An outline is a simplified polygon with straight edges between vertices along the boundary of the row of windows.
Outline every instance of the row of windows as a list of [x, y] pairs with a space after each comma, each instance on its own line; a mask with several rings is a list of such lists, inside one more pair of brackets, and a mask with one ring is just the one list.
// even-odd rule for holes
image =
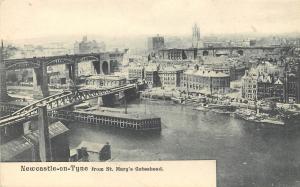
[[[184, 76], [180, 79], [183, 80], [187, 80], [196, 82], [203, 81], [210, 81], [211, 77], [196, 76], [192, 77], [186, 77]], [[214, 77], [213, 76], [212, 81], [229, 81], [230, 78], [229, 77], [223, 78], [218, 78]]]
[[215, 87], [219, 86], [222, 87], [230, 87], [230, 85], [229, 81], [227, 82], [217, 82], [213, 81], [212, 83], [208, 82], [200, 81], [202, 82], [193, 82], [181, 81], [181, 85], [187, 84], [194, 85], [209, 86], [211, 85]]

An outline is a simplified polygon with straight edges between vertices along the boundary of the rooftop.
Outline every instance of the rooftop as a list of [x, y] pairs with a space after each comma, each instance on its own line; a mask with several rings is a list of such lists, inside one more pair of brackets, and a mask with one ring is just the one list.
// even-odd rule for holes
[[100, 111], [89, 111], [75, 110], [75, 112], [77, 112], [89, 114], [93, 114], [97, 115], [113, 117], [118, 118], [130, 119], [137, 120], [143, 120], [148, 119], [159, 118], [156, 116], [151, 114], [137, 113], [129, 113], [127, 114], [119, 112]]
[[276, 80], [274, 84], [279, 85], [283, 85], [283, 82], [279, 79], [277, 79], [277, 82]]
[[269, 75], [266, 76], [262, 75], [258, 77], [258, 82], [265, 83], [272, 83], [272, 77]]
[[106, 144], [101, 144], [93, 142], [86, 141], [82, 141], [76, 148], [77, 149], [81, 149], [83, 147], [87, 148], [88, 153], [89, 152], [92, 152], [99, 153]]
[[[39, 143], [38, 142], [38, 130], [10, 141], [4, 144], [0, 145], [1, 161], [9, 161], [26, 151], [33, 148], [33, 144], [31, 142]], [[49, 127], [49, 134], [50, 138], [52, 138], [64, 133], [68, 131], [69, 129], [59, 121], [60, 122], [52, 123]]]
[[212, 70], [200, 69], [198, 70], [187, 70], [185, 73], [185, 74], [192, 75], [207, 77], [229, 77], [229, 75], [221, 72], [217, 72]]
[[91, 80], [97, 80], [101, 79], [112, 80], [120, 80], [125, 79], [125, 77], [113, 75], [93, 75], [95, 76], [91, 76], [86, 79]]
[[29, 149], [33, 148], [33, 145], [30, 143], [22, 136], [22, 137], [17, 138], [6, 143], [1, 145], [0, 148], [0, 152], [1, 152], [0, 156], [1, 156], [0, 160], [3, 161], [9, 161], [13, 158]]
[[[65, 133], [70, 130], [64, 125], [64, 124], [59, 121], [54, 123], [53, 122], [50, 126], [49, 124], [49, 135], [50, 139], [55, 137], [61, 134]], [[39, 132], [40, 131], [36, 130], [31, 133], [26, 135], [23, 135], [27, 138], [28, 138], [36, 143], [38, 143], [38, 140]]]
[[164, 72], [172, 72], [183, 71], [183, 68], [174, 66], [168, 66], [163, 68], [159, 71]]

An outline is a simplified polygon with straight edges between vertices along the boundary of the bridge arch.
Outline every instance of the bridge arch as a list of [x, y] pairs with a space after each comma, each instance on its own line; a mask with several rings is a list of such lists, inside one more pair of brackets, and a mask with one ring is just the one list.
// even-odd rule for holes
[[86, 56], [79, 59], [79, 62], [88, 61], [99, 61], [100, 59], [94, 56], [89, 55], [91, 56]]
[[92, 62], [94, 69], [94, 70], [96, 74], [100, 74], [101, 73], [100, 68], [100, 62], [98, 61], [92, 61]]
[[208, 56], [209, 55], [209, 51], [205, 50], [204, 50], [202, 55], [204, 56]]
[[109, 65], [109, 63], [107, 61], [103, 61], [102, 64], [102, 68], [101, 66], [103, 74], [106, 74], [104, 75], [109, 74], [109, 68], [110, 70]]
[[121, 92], [125, 90], [132, 89], [137, 87], [137, 85], [132, 84], [112, 88], [94, 89], [82, 89], [66, 91], [44, 98], [30, 105], [24, 107], [15, 112], [11, 115], [0, 119], [0, 125], [6, 125], [15, 124], [21, 122], [27, 121], [37, 116], [38, 112], [38, 105], [42, 104], [47, 106], [48, 112], [52, 112], [56, 110], [76, 104], [80, 102], [94, 98], [103, 97]]
[[59, 59], [54, 59], [47, 62], [46, 64], [47, 66], [51, 65], [66, 64], [71, 64], [75, 62], [70, 59], [64, 58], [57, 58]]
[[7, 70], [21, 69], [34, 68], [39, 68], [40, 66], [40, 64], [39, 63], [29, 62], [23, 63], [25, 62], [20, 62], [18, 63], [14, 63], [10, 65], [10, 63], [7, 67]]
[[240, 49], [240, 50], [237, 51], [237, 53], [241, 56], [245, 55], [244, 54], [244, 51]]

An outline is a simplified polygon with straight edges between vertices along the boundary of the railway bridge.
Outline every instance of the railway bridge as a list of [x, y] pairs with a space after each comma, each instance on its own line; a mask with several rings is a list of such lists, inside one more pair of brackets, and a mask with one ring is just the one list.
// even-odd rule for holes
[[110, 88], [94, 89], [81, 89], [69, 91], [64, 91], [60, 93], [46, 97], [40, 100], [22, 108], [16, 111], [10, 115], [0, 118], [0, 124], [1, 140], [5, 139], [5, 137], [12, 137], [20, 135], [23, 131], [23, 124], [36, 118], [37, 118], [39, 106], [46, 105], [48, 113], [51, 113], [56, 111], [70, 106], [75, 105], [87, 100], [100, 97], [107, 102], [110, 102], [110, 99], [112, 99], [112, 95], [123, 92], [125, 99], [129, 97], [134, 92], [138, 89], [138, 84], [130, 84], [123, 86]]
[[47, 69], [48, 66], [61, 65], [65, 65], [65, 73], [67, 82], [71, 80], [75, 81], [78, 76], [78, 67], [79, 63], [86, 62], [91, 62], [97, 74], [109, 74], [113, 71], [113, 67], [118, 66], [119, 62], [120, 64], [126, 51], [122, 52], [121, 51], [107, 52], [96, 53], [82, 54], [76, 54], [57, 56], [37, 57], [17, 59], [4, 59], [3, 48], [3, 42], [0, 48], [0, 102], [6, 101], [8, 99], [6, 83], [6, 72], [15, 70], [33, 68], [33, 84], [35, 92], [34, 94], [34, 98], [39, 99], [49, 96], [48, 82]]

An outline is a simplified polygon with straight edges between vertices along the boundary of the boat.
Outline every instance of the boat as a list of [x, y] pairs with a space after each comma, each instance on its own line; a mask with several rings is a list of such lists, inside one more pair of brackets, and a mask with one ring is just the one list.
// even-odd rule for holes
[[195, 108], [194, 109], [194, 110], [203, 111], [209, 111], [209, 106], [205, 103], [200, 103], [200, 105], [199, 105]]
[[223, 114], [233, 114], [234, 112], [233, 111], [229, 111], [224, 109], [211, 109], [211, 111], [216, 113]]
[[182, 104], [184, 100], [184, 98], [182, 97], [171, 97], [171, 99], [174, 103], [178, 103]]
[[278, 120], [275, 120], [270, 118], [268, 119], [263, 119], [259, 121], [262, 123], [270, 124], [279, 125], [284, 125], [286, 124], [282, 121]]
[[285, 125], [285, 122], [277, 117], [272, 117], [265, 113], [257, 113], [253, 110], [247, 109], [239, 109], [241, 110], [237, 110], [234, 114], [234, 117], [237, 117], [244, 120], [252, 122], [264, 124], [279, 125]]

